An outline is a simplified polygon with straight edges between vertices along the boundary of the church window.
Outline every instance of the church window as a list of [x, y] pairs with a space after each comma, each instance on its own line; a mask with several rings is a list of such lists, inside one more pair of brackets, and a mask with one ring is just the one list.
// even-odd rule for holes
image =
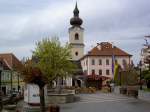
[[75, 55], [78, 56], [78, 52], [75, 52]]
[[75, 35], [75, 40], [79, 40], [79, 34], [77, 32]]

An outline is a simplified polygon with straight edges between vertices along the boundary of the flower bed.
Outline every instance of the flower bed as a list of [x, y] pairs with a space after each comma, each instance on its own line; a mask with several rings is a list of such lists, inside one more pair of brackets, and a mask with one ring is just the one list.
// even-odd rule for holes
[[96, 92], [96, 88], [92, 87], [87, 87], [89, 88], [84, 87], [82, 88], [76, 88], [76, 92], [77, 94], [80, 93], [95, 93]]

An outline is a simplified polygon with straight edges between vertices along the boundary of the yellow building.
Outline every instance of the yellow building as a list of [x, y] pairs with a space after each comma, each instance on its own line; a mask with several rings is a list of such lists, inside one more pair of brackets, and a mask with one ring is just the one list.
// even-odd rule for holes
[[4, 95], [7, 95], [12, 93], [12, 91], [22, 92], [23, 91], [24, 83], [19, 72], [18, 71], [21, 66], [22, 66], [21, 62], [17, 59], [15, 55], [11, 53], [6, 53], [8, 54], [0, 54], [0, 62], [2, 63], [3, 67], [3, 69], [1, 75], [1, 89]]

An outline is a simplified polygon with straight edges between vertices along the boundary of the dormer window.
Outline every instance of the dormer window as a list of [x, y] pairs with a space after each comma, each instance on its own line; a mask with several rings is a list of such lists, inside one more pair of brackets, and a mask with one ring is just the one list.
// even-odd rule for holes
[[101, 50], [101, 45], [99, 45], [97, 46], [98, 50]]
[[77, 32], [75, 35], [75, 40], [79, 40], [79, 34]]

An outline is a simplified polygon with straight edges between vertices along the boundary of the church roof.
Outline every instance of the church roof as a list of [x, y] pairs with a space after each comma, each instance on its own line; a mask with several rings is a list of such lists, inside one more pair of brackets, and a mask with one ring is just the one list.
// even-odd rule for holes
[[132, 55], [115, 46], [114, 47], [111, 43], [107, 42], [101, 42], [103, 43], [98, 43], [97, 46], [92, 49], [85, 55], [81, 58], [81, 60], [88, 56], [113, 56], [111, 55], [118, 56], [132, 56]]

